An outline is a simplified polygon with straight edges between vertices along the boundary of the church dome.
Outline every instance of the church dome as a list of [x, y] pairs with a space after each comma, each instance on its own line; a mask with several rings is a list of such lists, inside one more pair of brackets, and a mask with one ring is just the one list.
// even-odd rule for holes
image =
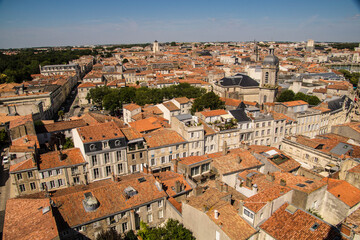
[[270, 46], [269, 51], [269, 55], [265, 57], [263, 61], [263, 65], [275, 65], [275, 66], [279, 64], [279, 59], [274, 54], [274, 47], [272, 46]]

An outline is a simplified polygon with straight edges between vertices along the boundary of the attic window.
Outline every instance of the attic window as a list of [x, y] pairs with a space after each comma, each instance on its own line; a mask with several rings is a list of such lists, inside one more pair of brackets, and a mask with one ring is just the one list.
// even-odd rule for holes
[[305, 183], [311, 184], [315, 181], [310, 180], [306, 180], [308, 181], [305, 181]]
[[303, 184], [296, 184], [296, 186], [301, 187], [305, 187], [307, 185]]
[[320, 225], [319, 223], [315, 223], [310, 229], [311, 231], [315, 231]]
[[138, 179], [139, 183], [145, 182], [147, 180], [143, 177]]
[[95, 150], [96, 149], [96, 145], [95, 144], [91, 144], [90, 146], [90, 150]]
[[113, 134], [116, 136], [119, 134], [115, 133]]
[[314, 149], [323, 149], [324, 144], [320, 144]]
[[133, 187], [129, 186], [130, 187], [125, 188], [123, 192], [125, 198], [128, 199], [133, 196], [137, 194], [138, 193]]

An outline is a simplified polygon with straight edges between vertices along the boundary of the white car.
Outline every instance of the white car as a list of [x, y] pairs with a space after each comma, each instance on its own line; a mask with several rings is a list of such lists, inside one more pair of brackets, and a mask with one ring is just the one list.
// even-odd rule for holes
[[3, 159], [3, 164], [5, 164], [9, 163], [9, 157], [8, 156], [4, 156]]

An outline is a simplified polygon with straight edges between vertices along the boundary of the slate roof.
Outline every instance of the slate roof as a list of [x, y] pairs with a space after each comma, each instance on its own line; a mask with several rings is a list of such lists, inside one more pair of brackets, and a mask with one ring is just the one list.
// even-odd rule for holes
[[247, 115], [244, 110], [245, 109], [238, 109], [234, 110], [230, 110], [229, 113], [239, 122], [247, 122], [252, 120], [247, 116]]
[[244, 87], [258, 87], [259, 85], [259, 83], [250, 77], [246, 75], [242, 74], [236, 74], [236, 75], [231, 77], [227, 77], [220, 79], [218, 83], [222, 86], [225, 87], [237, 86]]

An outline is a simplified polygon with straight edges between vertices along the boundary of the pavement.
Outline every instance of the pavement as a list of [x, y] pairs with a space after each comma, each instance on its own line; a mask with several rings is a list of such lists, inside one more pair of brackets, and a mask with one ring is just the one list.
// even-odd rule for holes
[[[2, 235], [4, 222], [5, 214], [6, 201], [9, 199], [10, 195], [10, 186], [9, 167], [9, 163], [4, 166], [1, 160], [0, 173], [0, 239], [2, 239]], [[3, 149], [6, 151], [1, 151], [2, 156], [7, 153], [7, 149]]]

